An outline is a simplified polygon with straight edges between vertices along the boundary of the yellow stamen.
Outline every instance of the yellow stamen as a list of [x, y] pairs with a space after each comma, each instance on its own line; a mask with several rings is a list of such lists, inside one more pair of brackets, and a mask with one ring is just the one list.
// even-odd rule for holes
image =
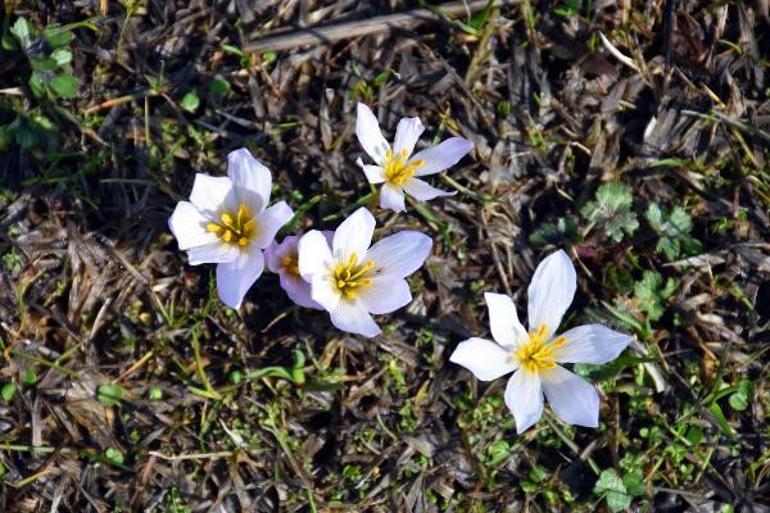
[[407, 161], [408, 154], [407, 150], [402, 150], [398, 156], [394, 156], [393, 151], [388, 149], [385, 157], [384, 170], [383, 174], [386, 182], [391, 185], [400, 187], [405, 185], [408, 181], [412, 179], [416, 173], [417, 168], [421, 167], [425, 164], [425, 160]]
[[225, 243], [238, 245], [240, 247], [246, 247], [254, 240], [257, 234], [257, 225], [248, 206], [244, 204], [240, 204], [236, 213], [224, 212], [219, 215], [220, 223], [210, 222], [206, 223], [206, 230], [217, 235]]
[[346, 262], [339, 262], [333, 269], [331, 277], [332, 282], [339, 292], [346, 298], [350, 300], [355, 299], [361, 290], [372, 285], [373, 279], [368, 276], [375, 267], [374, 261], [366, 261], [359, 264], [356, 253], [352, 253]]
[[525, 370], [536, 373], [542, 370], [550, 369], [556, 367], [555, 355], [554, 354], [555, 350], [563, 346], [567, 343], [567, 339], [562, 336], [550, 341], [547, 340], [548, 332], [548, 326], [544, 324], [539, 326], [537, 330], [529, 333], [529, 340], [521, 345], [513, 352], [512, 356], [520, 365]]
[[297, 254], [286, 254], [281, 260], [281, 264], [283, 268], [290, 274], [294, 276], [299, 277], [300, 273], [298, 265], [298, 259]]

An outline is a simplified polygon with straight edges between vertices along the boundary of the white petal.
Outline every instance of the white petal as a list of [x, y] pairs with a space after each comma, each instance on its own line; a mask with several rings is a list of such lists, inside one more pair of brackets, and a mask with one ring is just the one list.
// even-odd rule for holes
[[566, 253], [562, 250], [558, 250], [547, 257], [539, 264], [535, 271], [528, 289], [528, 309], [529, 329], [536, 332], [544, 323], [548, 328], [548, 335], [553, 336], [556, 332], [564, 314], [572, 302], [576, 288], [576, 274], [574, 266]]
[[333, 253], [335, 258], [339, 260], [346, 260], [355, 252], [360, 263], [371, 243], [375, 225], [375, 220], [373, 216], [365, 207], [361, 207], [352, 214], [339, 225], [335, 232], [333, 242]]
[[488, 309], [490, 322], [490, 330], [494, 339], [503, 346], [513, 348], [528, 340], [528, 335], [525, 329], [519, 321], [515, 305], [510, 297], [503, 294], [489, 293], [485, 293], [484, 296]]
[[263, 272], [264, 262], [262, 251], [253, 246], [248, 251], [240, 251], [237, 259], [230, 263], [218, 264], [216, 272], [218, 294], [223, 303], [232, 308], [239, 308], [243, 299], [250, 288]]
[[366, 259], [374, 261], [376, 265], [376, 272], [402, 278], [411, 274], [421, 267], [430, 254], [432, 246], [432, 238], [422, 233], [414, 231], [402, 231], [377, 241], [367, 252]]
[[541, 372], [542, 385], [547, 399], [551, 408], [560, 419], [570, 424], [594, 428], [598, 427], [599, 405], [599, 396], [595, 387], [576, 375], [560, 366], [555, 367]]
[[336, 309], [332, 310], [330, 313], [331, 320], [334, 326], [341, 330], [367, 337], [374, 337], [382, 332], [371, 316], [360, 303], [345, 300], [340, 302]]
[[272, 175], [268, 168], [258, 160], [244, 147], [228, 153], [228, 174], [236, 189], [236, 195], [239, 204], [247, 204], [254, 214], [261, 211], [269, 204], [272, 184]]
[[523, 367], [513, 374], [509, 380], [505, 390], [504, 397], [507, 406], [514, 416], [518, 435], [521, 434], [539, 420], [543, 411], [543, 397], [539, 375], [528, 371]]
[[291, 300], [296, 304], [302, 307], [315, 309], [324, 310], [323, 306], [312, 299], [312, 293], [311, 284], [299, 277], [282, 270], [279, 274], [279, 281], [281, 286]]
[[424, 160], [424, 164], [416, 169], [416, 176], [423, 176], [436, 173], [444, 170], [455, 164], [464, 156], [473, 149], [473, 143], [461, 137], [452, 137], [442, 142], [438, 145], [421, 151], [414, 155], [410, 161]]
[[202, 246], [194, 247], [187, 250], [189, 265], [198, 265], [208, 263], [225, 263], [232, 262], [237, 259], [241, 251], [237, 246], [218, 241]]
[[168, 222], [170, 230], [177, 240], [180, 250], [185, 250], [190, 248], [209, 244], [216, 243], [218, 239], [216, 235], [206, 230], [206, 226], [209, 221], [191, 202], [182, 201], [178, 203]]
[[426, 182], [418, 178], [413, 178], [404, 185], [404, 190], [406, 193], [419, 200], [424, 201], [430, 200], [442, 196], [452, 196], [456, 194], [456, 191], [452, 192], [443, 191], [433, 187]]
[[369, 183], [374, 184], [378, 184], [384, 182], [384, 171], [382, 167], [374, 165], [365, 165], [360, 157], [356, 160], [356, 164], [361, 167]]
[[407, 158], [412, 154], [416, 143], [425, 129], [418, 117], [412, 118], [402, 118], [397, 126], [393, 147], [394, 155], [399, 156], [405, 149], [405, 154]]
[[480, 380], [487, 381], [496, 379], [517, 369], [518, 364], [509, 359], [509, 352], [499, 345], [491, 341], [480, 338], [471, 338], [460, 343], [450, 357], [450, 361], [466, 368]]
[[359, 102], [357, 108], [356, 133], [359, 142], [368, 155], [380, 166], [384, 163], [386, 153], [390, 148], [390, 146], [382, 135], [377, 119], [369, 107]]
[[198, 173], [195, 177], [192, 191], [190, 197], [190, 202], [202, 213], [206, 216], [213, 219], [218, 219], [220, 213], [224, 211], [236, 211], [238, 206], [231, 179], [227, 177], [214, 177], [207, 175]]
[[580, 326], [572, 329], [561, 335], [566, 340], [565, 344], [554, 351], [556, 361], [564, 363], [581, 363], [602, 364], [614, 360], [633, 341], [631, 336], [610, 329], [601, 325], [593, 324]]
[[406, 210], [405, 203], [405, 199], [402, 189], [394, 187], [386, 183], [380, 188], [380, 207], [387, 210], [392, 210], [396, 212], [402, 212]]
[[309, 282], [315, 274], [324, 275], [328, 274], [328, 267], [331, 263], [332, 259], [332, 255], [329, 243], [323, 233], [317, 230], [312, 230], [300, 238], [298, 244], [298, 264], [301, 276]]
[[311, 298], [320, 305], [325, 310], [332, 312], [336, 310], [342, 301], [342, 296], [337, 288], [326, 274], [316, 274], [312, 277], [311, 286]]
[[255, 217], [257, 228], [257, 235], [252, 243], [261, 249], [267, 247], [274, 239], [277, 233], [293, 216], [293, 211], [285, 201], [281, 201], [266, 209]]
[[373, 279], [373, 284], [361, 290], [357, 298], [370, 313], [377, 314], [386, 314], [394, 311], [406, 305], [411, 302], [412, 298], [408, 284], [403, 278], [396, 276], [379, 276]]

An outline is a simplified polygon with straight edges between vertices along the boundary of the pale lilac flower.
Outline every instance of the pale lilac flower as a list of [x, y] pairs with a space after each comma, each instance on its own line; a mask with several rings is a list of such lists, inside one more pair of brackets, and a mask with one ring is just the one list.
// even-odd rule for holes
[[[267, 268], [272, 272], [278, 274], [280, 285], [294, 303], [302, 307], [323, 310], [322, 306], [311, 298], [311, 284], [303, 279], [300, 274], [298, 262], [299, 258], [298, 249], [299, 236], [287, 236], [280, 243], [274, 242], [265, 250], [265, 259]], [[324, 236], [331, 245], [334, 232], [328, 231], [322, 231]]]
[[418, 200], [426, 201], [441, 196], [448, 196], [456, 193], [438, 190], [419, 178], [440, 172], [454, 165], [465, 155], [473, 149], [473, 143], [461, 137], [452, 137], [433, 147], [428, 148], [412, 155], [416, 143], [425, 128], [417, 117], [401, 119], [397, 127], [393, 147], [383, 137], [376, 117], [366, 105], [358, 103], [357, 108], [356, 134], [360, 144], [377, 165], [367, 165], [359, 158], [356, 162], [363, 170], [370, 184], [383, 184], [380, 193], [380, 207], [398, 212], [406, 210], [404, 192]]
[[263, 250], [272, 242], [279, 229], [290, 220], [293, 214], [292, 210], [283, 200], [266, 209], [271, 195], [272, 177], [270, 171], [244, 148], [229, 153], [227, 177], [214, 177], [197, 173], [189, 200], [178, 203], [169, 221], [169, 228], [178, 241], [180, 250], [187, 251], [190, 265], [217, 263], [216, 275], [218, 295], [225, 304], [233, 308], [239, 308], [248, 290], [263, 272], [264, 264]]
[[631, 343], [632, 337], [597, 324], [578, 326], [556, 337], [556, 331], [573, 298], [576, 288], [576, 274], [574, 266], [565, 252], [560, 249], [546, 258], [538, 265], [528, 289], [528, 301], [529, 333], [519, 322], [516, 309], [511, 298], [501, 294], [485, 293], [485, 299], [488, 307], [492, 336], [495, 342], [480, 338], [472, 338], [460, 343], [449, 360], [468, 369], [480, 380], [489, 381], [514, 372], [508, 382], [504, 395], [505, 402], [514, 416], [518, 433], [524, 432], [541, 417], [544, 403], [543, 392], [555, 414], [567, 423], [589, 427], [598, 427], [599, 396], [595, 387], [558, 364], [563, 363], [580, 363], [603, 364], [616, 358]]
[[332, 323], [339, 329], [369, 337], [377, 336], [381, 331], [370, 315], [390, 313], [408, 304], [412, 299], [406, 277], [421, 267], [428, 256], [432, 246], [431, 237], [415, 231], [402, 231], [381, 240], [370, 247], [376, 221], [367, 209], [362, 207], [341, 223], [334, 233], [331, 244], [320, 231], [314, 230], [307, 233], [299, 240], [299, 270], [303, 278], [311, 283], [311, 298], [329, 312]]

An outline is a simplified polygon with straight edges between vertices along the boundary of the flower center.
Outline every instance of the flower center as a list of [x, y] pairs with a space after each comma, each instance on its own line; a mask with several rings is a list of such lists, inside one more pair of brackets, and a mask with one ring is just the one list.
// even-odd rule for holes
[[300, 277], [300, 272], [298, 266], [298, 258], [297, 254], [286, 254], [281, 260], [281, 264], [284, 270], [291, 275], [295, 277]]
[[396, 157], [392, 150], [388, 150], [385, 155], [384, 174], [385, 181], [391, 185], [396, 186], [404, 186], [415, 174], [417, 168], [421, 167], [425, 164], [425, 160], [420, 160], [407, 162], [408, 155], [407, 150], [402, 150]]
[[236, 245], [243, 247], [248, 245], [256, 236], [257, 232], [257, 225], [249, 209], [245, 204], [241, 204], [236, 214], [225, 212], [220, 215], [220, 222], [209, 222], [206, 227], [207, 231], [216, 234], [220, 240], [226, 243]]
[[544, 323], [535, 331], [530, 332], [528, 341], [518, 347], [514, 352], [512, 357], [519, 361], [520, 366], [531, 372], [554, 368], [556, 364], [554, 356], [554, 350], [564, 345], [568, 340], [564, 337], [559, 337], [551, 341], [547, 341], [548, 328]]
[[331, 275], [331, 279], [334, 285], [340, 293], [347, 299], [351, 300], [355, 299], [361, 290], [373, 284], [373, 279], [368, 277], [375, 266], [374, 262], [370, 260], [359, 264], [356, 253], [352, 253], [346, 262], [340, 262], [334, 267]]

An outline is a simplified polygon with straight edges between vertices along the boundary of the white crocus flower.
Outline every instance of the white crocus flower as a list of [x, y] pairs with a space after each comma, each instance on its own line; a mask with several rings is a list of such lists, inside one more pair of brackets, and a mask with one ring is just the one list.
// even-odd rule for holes
[[311, 283], [311, 298], [329, 312], [332, 323], [339, 329], [369, 337], [377, 336], [381, 331], [370, 315], [390, 313], [408, 304], [412, 299], [406, 277], [421, 267], [428, 256], [432, 246], [432, 238], [415, 231], [402, 231], [381, 240], [370, 247], [376, 221], [368, 209], [361, 207], [337, 227], [330, 244], [322, 232], [315, 230], [308, 232], [299, 240], [299, 271], [303, 278]]
[[[303, 279], [300, 274], [298, 262], [299, 258], [298, 249], [299, 236], [287, 236], [280, 243], [274, 242], [265, 250], [265, 259], [267, 268], [272, 272], [279, 275], [279, 281], [281, 286], [293, 302], [302, 307], [323, 310], [322, 306], [312, 299], [311, 292], [311, 284]], [[329, 244], [332, 244], [333, 231], [322, 231], [324, 236]]]
[[536, 422], [542, 415], [544, 393], [554, 413], [565, 422], [586, 427], [598, 427], [599, 396], [595, 387], [558, 364], [563, 363], [581, 363], [602, 364], [617, 358], [633, 338], [597, 324], [578, 326], [556, 337], [556, 331], [573, 298], [576, 288], [576, 274], [574, 266], [565, 252], [560, 249], [546, 258], [538, 265], [528, 289], [528, 303], [529, 333], [519, 322], [515, 305], [510, 297], [501, 294], [485, 293], [489, 313], [491, 332], [494, 342], [480, 338], [472, 338], [460, 343], [449, 360], [468, 369], [480, 380], [489, 381], [514, 372], [508, 382], [504, 395], [505, 402], [514, 416], [518, 433], [522, 433]]
[[473, 145], [470, 141], [460, 137], [452, 137], [433, 147], [428, 148], [412, 155], [416, 143], [425, 128], [417, 117], [401, 119], [397, 127], [394, 143], [392, 148], [382, 135], [377, 119], [366, 105], [359, 103], [357, 107], [356, 135], [365, 152], [375, 161], [377, 165], [367, 165], [359, 158], [356, 162], [363, 170], [370, 184], [383, 184], [380, 193], [380, 207], [398, 212], [406, 210], [404, 192], [418, 200], [428, 200], [441, 196], [448, 196], [456, 193], [438, 190], [419, 178], [440, 172], [454, 165], [465, 155], [472, 150]]
[[178, 203], [169, 221], [169, 228], [178, 241], [180, 250], [187, 251], [190, 265], [217, 263], [216, 275], [218, 295], [225, 304], [233, 308], [239, 308], [248, 290], [263, 272], [264, 264], [263, 250], [272, 242], [279, 229], [293, 217], [292, 209], [283, 200], [266, 209], [271, 195], [272, 177], [269, 169], [252, 156], [247, 149], [242, 148], [228, 154], [228, 177], [214, 177], [197, 173], [189, 200]]

